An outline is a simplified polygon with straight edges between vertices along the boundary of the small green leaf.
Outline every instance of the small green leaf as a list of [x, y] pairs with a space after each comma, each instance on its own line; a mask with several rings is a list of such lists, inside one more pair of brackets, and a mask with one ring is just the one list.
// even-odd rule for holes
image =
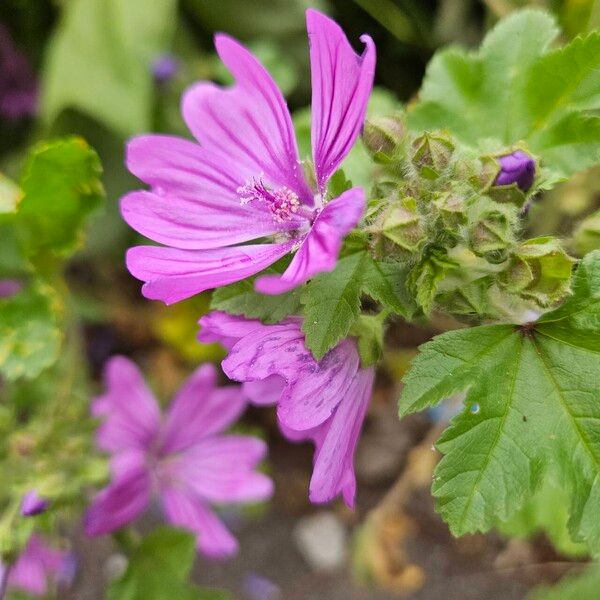
[[103, 189], [100, 181], [101, 167], [96, 153], [80, 138], [68, 138], [61, 140], [43, 143], [34, 148], [25, 169], [21, 184], [24, 194], [19, 206], [17, 215], [25, 248], [30, 255], [41, 254], [50, 251], [56, 255], [69, 255], [78, 245], [82, 235], [81, 228], [87, 216], [100, 205], [103, 197]]
[[183, 600], [227, 600], [227, 594], [219, 591], [207, 590], [188, 584], [187, 580], [195, 559], [196, 552], [194, 536], [188, 532], [166, 527], [160, 527], [147, 536], [133, 552], [127, 570], [121, 579], [111, 584], [107, 596], [108, 600], [168, 600], [177, 598]]
[[438, 447], [444, 455], [434, 474], [433, 494], [437, 497], [437, 509], [457, 535], [479, 530], [484, 531], [515, 514], [534, 494], [544, 474], [556, 470], [568, 493], [571, 537], [575, 540], [584, 540], [594, 555], [600, 555], [600, 521], [596, 518], [600, 507], [600, 387], [600, 250], [584, 257], [576, 273], [572, 296], [559, 308], [545, 315], [538, 322], [521, 325], [491, 325], [444, 333], [423, 346], [406, 378], [400, 405], [400, 414], [407, 414], [436, 404], [450, 395], [466, 390], [465, 410], [453, 420], [438, 442]]
[[152, 61], [168, 50], [176, 21], [176, 4], [175, 0], [75, 0], [64, 4], [62, 19], [49, 44], [42, 99], [42, 114], [49, 123], [65, 108], [75, 108], [94, 117], [124, 137], [151, 129], [153, 98]]
[[598, 597], [598, 591], [600, 587], [600, 566], [596, 564], [592, 564], [581, 573], [573, 574], [568, 576], [562, 580], [553, 588], [543, 587], [537, 589], [527, 596], [527, 600], [596, 600]]
[[213, 292], [211, 304], [211, 309], [220, 310], [236, 315], [259, 319], [265, 323], [276, 323], [288, 316], [296, 314], [300, 308], [300, 299], [301, 289], [297, 288], [289, 292], [275, 296], [260, 294], [254, 290], [254, 277], [218, 289]]
[[350, 335], [356, 337], [361, 364], [362, 368], [367, 368], [376, 364], [380, 359], [383, 353], [384, 341], [384, 319], [385, 313], [375, 316], [367, 315], [360, 315], [350, 329]]
[[323, 273], [314, 278], [304, 289], [302, 295], [305, 316], [302, 329], [306, 335], [306, 344], [317, 360], [323, 357], [327, 351], [333, 347], [348, 334], [351, 326], [356, 320], [360, 312], [360, 302], [362, 282], [362, 275], [367, 259], [367, 252], [358, 252], [339, 260], [335, 270], [330, 273]]
[[32, 282], [29, 286], [9, 298], [0, 299], [0, 373], [8, 380], [14, 380], [21, 377], [31, 378], [36, 376], [45, 368], [52, 364], [57, 359], [62, 337], [57, 323], [56, 308], [57, 298], [52, 288], [40, 282]]

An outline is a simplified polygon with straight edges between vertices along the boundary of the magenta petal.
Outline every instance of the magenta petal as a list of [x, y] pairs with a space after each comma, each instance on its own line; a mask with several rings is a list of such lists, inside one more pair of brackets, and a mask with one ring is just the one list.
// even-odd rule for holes
[[85, 514], [84, 521], [85, 532], [89, 536], [96, 536], [110, 533], [135, 520], [149, 504], [151, 489], [151, 478], [145, 463], [145, 457], [143, 453], [130, 452], [117, 455], [111, 463], [114, 474], [114, 481], [106, 488], [99, 493]]
[[181, 481], [187, 489], [191, 489], [200, 497], [212, 503], [253, 502], [265, 500], [272, 495], [273, 487], [271, 480], [265, 475], [253, 470], [258, 462], [265, 457], [267, 450], [266, 442], [249, 436], [233, 435], [221, 435], [207, 438], [185, 451], [174, 464], [173, 479]]
[[282, 376], [286, 382], [278, 407], [278, 416], [287, 427], [298, 430], [306, 430], [317, 426], [327, 419], [341, 400], [359, 365], [358, 354], [352, 341], [344, 340], [317, 363], [305, 346], [304, 336], [297, 321], [278, 325], [265, 326], [240, 340], [231, 350], [228, 357], [222, 362], [223, 371], [232, 379], [245, 382], [265, 379], [274, 375]]
[[341, 492], [348, 507], [353, 508], [356, 488], [353, 459], [371, 394], [374, 377], [373, 369], [364, 370], [360, 369], [353, 379], [350, 386], [331, 419], [321, 426], [322, 430], [316, 434], [317, 447], [315, 455], [313, 474], [310, 485], [310, 500], [315, 503], [325, 503], [333, 499]]
[[257, 177], [263, 173], [268, 183], [288, 187], [307, 203], [312, 203], [312, 195], [305, 181], [299, 158], [293, 126], [287, 105], [279, 89], [269, 74], [253, 55], [241, 44], [224, 34], [218, 34], [215, 38], [216, 49], [221, 59], [236, 79], [235, 85], [225, 89], [210, 83], [200, 83], [193, 86], [186, 92], [183, 101], [183, 114], [188, 127], [204, 147], [226, 155], [231, 163], [240, 165]]
[[106, 392], [95, 400], [92, 406], [93, 415], [105, 417], [105, 422], [98, 428], [97, 443], [102, 450], [117, 451], [127, 449], [146, 449], [151, 445], [157, 434], [160, 426], [160, 414], [158, 406], [142, 375], [136, 365], [130, 360], [120, 355], [110, 359], [105, 368], [104, 377]]
[[201, 328], [198, 334], [198, 340], [203, 343], [220, 343], [228, 349], [231, 349], [239, 339], [256, 330], [265, 327], [259, 320], [248, 319], [244, 317], [232, 315], [221, 311], [213, 311], [199, 319], [199, 324]]
[[251, 276], [271, 265], [288, 252], [292, 246], [290, 242], [279, 244], [262, 244], [238, 246], [200, 251], [184, 250], [166, 247], [146, 246], [138, 246], [130, 249], [127, 253], [126, 262], [129, 270], [133, 276], [145, 282], [142, 291], [146, 298], [157, 299], [169, 304], [188, 298], [203, 291], [232, 283]]
[[257, 406], [267, 406], [276, 404], [279, 400], [285, 387], [285, 381], [280, 375], [272, 375], [260, 381], [249, 381], [244, 383], [242, 387], [244, 393], [251, 403]]
[[10, 569], [8, 581], [9, 587], [23, 590], [31, 594], [41, 596], [47, 593], [49, 579], [57, 576], [65, 564], [66, 553], [51, 547], [37, 534], [33, 534], [18, 559]]
[[230, 205], [223, 202], [212, 206], [208, 206], [187, 198], [153, 193], [145, 191], [139, 191], [128, 194], [121, 199], [121, 213], [125, 221], [133, 228], [144, 236], [157, 242], [177, 248], [197, 250], [215, 248], [237, 244], [268, 236], [286, 229], [285, 225], [291, 228], [299, 226], [292, 221], [285, 224], [276, 223], [270, 214], [253, 208], [253, 202], [242, 206], [238, 199], [237, 204]]
[[214, 558], [222, 558], [232, 556], [237, 552], [238, 546], [237, 541], [217, 516], [209, 507], [190, 492], [175, 488], [168, 488], [161, 491], [161, 498], [167, 518], [172, 524], [186, 529], [197, 534], [197, 547], [205, 555]]
[[265, 275], [258, 278], [255, 283], [256, 290], [265, 294], [279, 294], [290, 290], [302, 284], [318, 273], [332, 271], [335, 267], [342, 244], [343, 238], [360, 222], [365, 206], [364, 191], [360, 188], [352, 188], [327, 204], [318, 216], [313, 224], [311, 229], [285, 272], [281, 276], [271, 275]]
[[360, 39], [367, 46], [361, 57], [355, 53], [341, 28], [332, 20], [317, 11], [309, 9], [307, 13], [307, 26], [310, 44], [312, 91], [312, 140], [313, 156], [319, 189], [323, 190], [326, 182], [339, 166], [352, 147], [361, 131], [365, 117], [369, 97], [372, 89], [375, 70], [376, 57], [375, 46], [369, 35], [363, 35]]
[[220, 432], [236, 421], [247, 405], [240, 386], [230, 386], [216, 389], [216, 370], [212, 364], [205, 364], [196, 370], [188, 379], [173, 401], [169, 409], [163, 433], [164, 439], [161, 450], [162, 454], [176, 453], [186, 449], [208, 436]]

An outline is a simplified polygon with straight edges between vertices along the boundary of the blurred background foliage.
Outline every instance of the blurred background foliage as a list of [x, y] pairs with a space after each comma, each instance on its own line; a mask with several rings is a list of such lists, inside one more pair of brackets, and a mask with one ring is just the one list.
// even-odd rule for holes
[[[214, 31], [225, 31], [244, 41], [262, 60], [288, 97], [303, 154], [309, 153], [310, 80], [304, 11], [309, 5], [332, 15], [352, 40], [369, 31], [377, 44], [378, 60], [375, 91], [369, 110], [371, 116], [387, 114], [415, 100], [428, 62], [437, 49], [450, 43], [476, 48], [486, 31], [501, 18], [524, 6], [542, 7], [554, 13], [562, 28], [563, 42], [600, 26], [600, 0], [1, 0], [0, 5], [0, 35], [11, 39], [12, 50], [25, 56], [29, 69], [0, 75], [0, 102], [9, 85], [23, 88], [35, 107], [17, 116], [0, 110], [0, 246], [3, 276], [29, 273], [3, 231], [2, 213], [9, 212], [16, 193], [13, 181], [19, 181], [33, 220], [41, 211], [44, 218], [31, 229], [42, 233], [24, 242], [36, 274], [24, 301], [38, 304], [45, 330], [35, 330], [41, 341], [32, 369], [42, 370], [62, 348], [69, 351], [37, 382], [3, 389], [25, 411], [55, 391], [62, 381], [64, 394], [80, 399], [69, 409], [84, 419], [89, 374], [96, 379], [107, 357], [118, 352], [135, 355], [162, 396], [168, 396], [197, 362], [222, 358], [220, 347], [197, 345], [195, 322], [209, 307], [207, 294], [170, 307], [141, 300], [138, 284], [124, 270], [123, 254], [137, 237], [119, 218], [118, 198], [137, 185], [124, 166], [124, 143], [131, 136], [148, 131], [188, 135], [178, 109], [182, 91], [197, 79], [231, 82], [211, 47]], [[391, 333], [384, 369], [386, 382], [373, 401], [371, 426], [380, 436], [365, 434], [367, 451], [398, 455], [379, 478], [368, 465], [362, 475], [386, 486], [400, 473], [406, 502], [427, 490], [433, 466], [422, 451], [432, 445], [422, 433], [429, 426], [416, 418], [381, 449], [395, 388], [418, 344], [449, 326], [441, 319], [425, 332], [410, 327]], [[600, 246], [600, 170], [582, 173], [545, 195], [543, 212], [534, 204], [530, 235], [556, 234], [572, 236], [571, 250], [578, 255]], [[559, 490], [549, 481], [534, 502], [503, 527], [502, 534], [515, 539], [531, 537], [531, 530], [546, 531], [547, 537], [523, 558], [523, 546], [498, 552], [512, 569], [522, 561], [553, 560], [564, 566], [526, 580], [525, 587], [566, 572], [570, 560], [582, 558], [583, 549], [565, 537], [565, 516]], [[95, 149], [104, 168], [100, 183], [95, 154], [81, 149], [79, 138], [67, 138], [79, 168], [76, 175], [88, 183], [84, 192], [99, 199], [86, 205], [98, 209], [103, 187], [107, 201], [92, 215], [83, 244], [83, 215], [76, 211], [70, 220], [68, 205], [79, 200], [63, 194], [64, 206], [44, 206], [44, 193], [52, 183], [52, 173], [34, 158], [53, 149], [40, 146], [32, 157], [29, 146], [58, 136], [79, 136]], [[415, 591], [423, 585], [417, 561], [398, 554], [406, 539], [419, 535], [412, 520], [397, 511], [377, 537], [378, 545], [369, 556], [357, 551], [356, 571], [364, 579], [394, 590]], [[360, 142], [344, 163], [344, 172], [356, 184], [368, 184], [372, 166]], [[580, 582], [565, 581], [564, 592], [539, 591], [534, 598], [593, 598], [577, 594], [577, 589], [597, 589], [598, 573], [590, 569]], [[46, 243], [62, 257], [55, 267], [36, 264], [37, 243]], [[103, 480], [102, 464], [86, 464], [85, 483]], [[66, 463], [86, 446], [82, 440], [56, 459]], [[13, 416], [0, 414], [2, 431], [10, 431]], [[306, 471], [292, 472], [302, 483], [291, 490], [305, 488]], [[446, 415], [429, 415], [434, 423], [452, 415], [452, 409]], [[508, 592], [488, 598], [522, 598]], [[258, 426], [269, 431], [273, 422], [262, 420]], [[56, 331], [70, 329], [65, 342]], [[75, 363], [81, 372], [64, 375]], [[8, 53], [3, 42], [0, 69]], [[367, 495], [363, 511], [374, 505]], [[0, 352], [6, 351], [6, 340], [0, 340]], [[48, 482], [50, 496], [58, 483]], [[65, 410], [59, 397], [55, 410]], [[9, 442], [1, 452], [12, 451]], [[2, 481], [14, 475], [1, 473]], [[277, 460], [286, 469], [286, 458]]]

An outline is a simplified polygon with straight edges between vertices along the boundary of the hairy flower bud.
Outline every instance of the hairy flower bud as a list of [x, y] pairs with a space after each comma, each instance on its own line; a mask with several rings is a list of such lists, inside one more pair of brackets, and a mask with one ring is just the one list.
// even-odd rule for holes
[[399, 116], [393, 117], [376, 117], [365, 122], [363, 133], [363, 142], [370, 153], [375, 157], [379, 155], [384, 155], [388, 157], [393, 157], [406, 134], [406, 128], [402, 119]]
[[526, 241], [513, 250], [509, 259], [507, 267], [498, 277], [498, 284], [509, 292], [515, 293], [526, 299], [532, 300], [541, 306], [547, 306], [560, 300], [570, 289], [572, 266], [576, 261], [566, 254], [560, 243], [556, 238], [548, 237], [540, 237]]
[[426, 133], [413, 140], [413, 155], [412, 160], [414, 165], [419, 169], [420, 175], [426, 179], [436, 179], [448, 165], [452, 156], [454, 149], [454, 145], [448, 136], [438, 133]]
[[415, 200], [409, 197], [392, 203], [385, 209], [380, 218], [378, 228], [382, 235], [404, 250], [411, 252], [416, 252], [422, 247], [426, 240], [426, 232], [423, 222], [423, 218], [418, 212]]
[[31, 490], [24, 495], [21, 507], [21, 515], [26, 517], [39, 515], [47, 510], [48, 506], [48, 501], [42, 497], [39, 496], [36, 490]]
[[470, 219], [468, 230], [469, 247], [477, 256], [488, 257], [493, 259], [487, 262], [497, 263], [499, 258], [508, 247], [514, 243], [514, 225], [515, 217], [514, 210], [507, 206], [495, 204], [489, 201], [483, 203], [476, 215]]
[[500, 170], [494, 182], [494, 186], [508, 186], [514, 184], [523, 192], [527, 192], [533, 184], [535, 178], [536, 166], [535, 160], [528, 154], [520, 150], [516, 150], [510, 154], [498, 157], [498, 162], [500, 166]]

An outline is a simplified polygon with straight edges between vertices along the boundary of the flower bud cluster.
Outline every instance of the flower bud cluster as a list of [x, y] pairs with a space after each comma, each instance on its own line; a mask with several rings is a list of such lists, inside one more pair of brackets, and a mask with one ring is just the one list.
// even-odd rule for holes
[[377, 257], [407, 262], [412, 266], [407, 282], [424, 313], [436, 308], [455, 314], [487, 316], [497, 315], [497, 298], [504, 296], [507, 303], [519, 302], [525, 305], [548, 306], [560, 300], [569, 290], [572, 261], [554, 237], [523, 241], [522, 234], [528, 206], [536, 193], [537, 161], [523, 148], [507, 148], [499, 153], [482, 156], [462, 146], [445, 131], [436, 131], [415, 135], [410, 132], [401, 115], [368, 121], [362, 137], [379, 169], [367, 225], [372, 251]]

